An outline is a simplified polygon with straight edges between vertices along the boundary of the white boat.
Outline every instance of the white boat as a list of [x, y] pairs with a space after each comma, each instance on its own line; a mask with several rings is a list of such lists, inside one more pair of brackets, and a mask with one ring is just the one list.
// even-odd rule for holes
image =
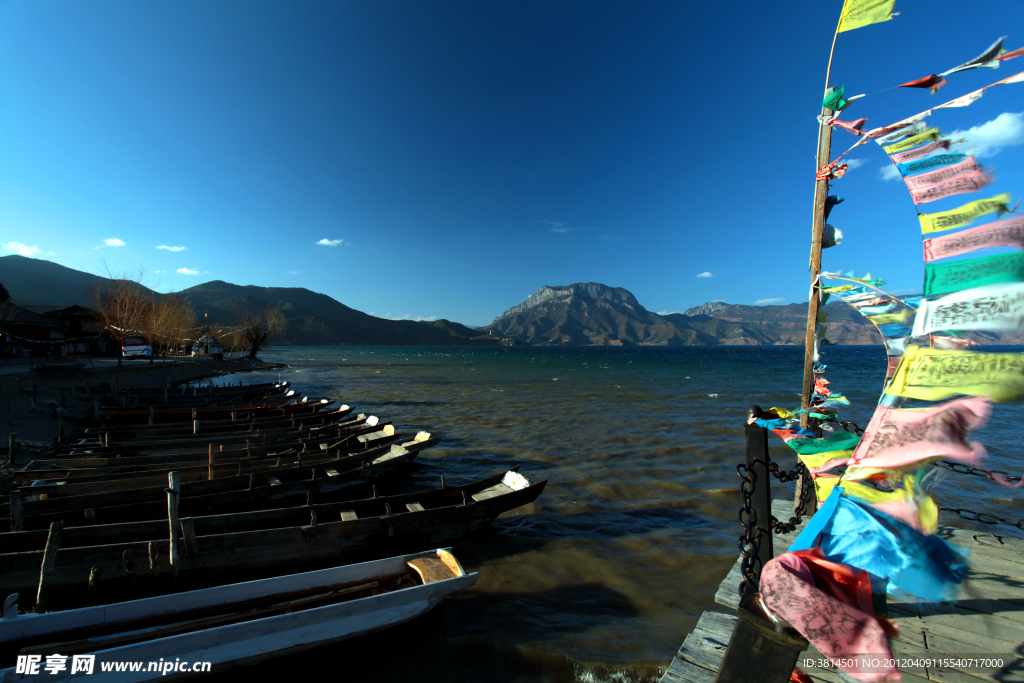
[[[447, 548], [404, 556], [109, 605], [40, 614], [17, 615], [16, 596], [8, 597], [0, 624], [0, 649], [18, 652], [19, 662], [7, 661], [1, 664], [11, 667], [0, 671], [0, 681], [42, 680], [57, 681], [80, 678], [86, 671], [73, 671], [76, 657], [86, 666], [93, 655], [90, 681], [130, 682], [180, 679], [211, 671], [216, 672], [310, 649], [394, 626], [426, 613], [447, 595], [476, 584], [477, 573], [467, 574]], [[52, 673], [46, 667], [52, 655], [59, 655], [64, 668]]]

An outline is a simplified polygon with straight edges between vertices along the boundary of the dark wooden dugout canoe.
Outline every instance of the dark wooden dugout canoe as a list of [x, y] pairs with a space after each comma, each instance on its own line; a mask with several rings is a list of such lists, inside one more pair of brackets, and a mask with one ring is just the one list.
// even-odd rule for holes
[[[293, 414], [299, 420], [337, 410], [340, 406], [330, 407], [335, 403], [326, 399], [322, 399], [300, 404], [295, 408], [287, 410], [283, 408], [254, 415], [239, 409], [232, 420], [230, 416], [224, 418], [201, 420], [199, 425], [200, 433], [226, 428], [232, 429], [243, 428], [248, 424], [260, 424], [283, 420], [290, 420]], [[142, 436], [148, 434], [191, 434], [196, 426], [191, 419], [174, 422], [161, 422], [155, 419], [153, 424], [149, 424], [148, 413], [142, 423], [103, 427], [91, 426], [68, 434], [68, 441], [79, 439], [93, 439], [108, 432], [114, 436]], [[162, 415], [162, 411], [154, 410], [152, 416], [156, 418]]]
[[[253, 475], [253, 489], [248, 489], [248, 476], [240, 477], [235, 488], [203, 493], [190, 492], [194, 484], [181, 484], [184, 495], [179, 501], [179, 513], [181, 517], [232, 513], [303, 504], [340, 491], [353, 490], [356, 497], [367, 497], [370, 484], [392, 476], [414, 461], [419, 452], [437, 444], [440, 438], [400, 446], [396, 444], [355, 456], [349, 461], [320, 464], [304, 467], [299, 475], [271, 473], [281, 484], [271, 483], [269, 475]], [[48, 529], [51, 522], [64, 521], [67, 527], [117, 523], [151, 519], [167, 520], [167, 503], [165, 489], [157, 489], [158, 494], [137, 499], [119, 494], [24, 502], [22, 529]], [[3, 505], [0, 510], [0, 529], [12, 529], [9, 506]]]
[[118, 431], [98, 429], [83, 433], [70, 440], [69, 448], [74, 451], [101, 449], [109, 439], [110, 447], [125, 446], [140, 448], [165, 446], [206, 439], [222, 437], [226, 438], [243, 437], [256, 431], [269, 433], [293, 431], [300, 426], [320, 426], [338, 422], [350, 415], [353, 409], [345, 404], [336, 408], [312, 413], [294, 414], [263, 419], [257, 422], [241, 421], [204, 425], [201, 420], [189, 425], [187, 429], [179, 428], [172, 432], [142, 432], [137, 435], [125, 430]]
[[239, 390], [228, 392], [213, 393], [197, 390], [190, 393], [177, 394], [169, 391], [165, 394], [157, 395], [131, 396], [126, 394], [120, 395], [108, 395], [99, 400], [100, 406], [115, 410], [119, 409], [176, 406], [195, 404], [221, 405], [239, 401], [275, 399], [292, 397], [297, 394], [294, 390], [277, 389], [273, 390]]
[[[180, 542], [180, 573], [201, 573], [204, 582], [232, 576], [241, 568], [254, 572], [272, 572], [314, 562], [339, 562], [358, 554], [386, 555], [400, 552], [400, 548], [437, 546], [442, 541], [455, 539], [489, 524], [501, 513], [532, 502], [542, 491], [547, 481], [534, 484], [515, 473], [502, 484], [508, 491], [494, 492], [478, 500], [467, 496], [466, 501], [430, 508], [410, 503], [405, 510], [364, 508], [369, 516], [326, 521], [309, 519], [304, 525], [196, 536], [190, 549], [184, 539]], [[169, 541], [160, 540], [58, 549], [53, 574], [46, 577], [50, 590], [83, 589], [95, 567], [105, 582], [124, 582], [128, 579], [124, 557], [137, 558], [132, 564], [132, 578], [138, 590], [152, 575], [152, 564], [146, 559], [155, 556], [166, 574]], [[0, 594], [32, 595], [37, 583], [43, 550], [0, 555]], [[385, 507], [366, 500], [363, 505]], [[192, 520], [185, 519], [183, 527], [190, 526]]]
[[[354, 419], [333, 425], [331, 429], [302, 432], [295, 438], [280, 439], [263, 446], [262, 439], [253, 438], [248, 445], [242, 444], [225, 445], [224, 450], [220, 450], [220, 444], [214, 444], [214, 462], [220, 463], [274, 457], [281, 457], [293, 452], [301, 452], [303, 445], [307, 446], [307, 451], [332, 450], [348, 442], [360, 443], [356, 437], [374, 430], [381, 430], [390, 423], [375, 422], [371, 425], [363, 413]], [[58, 458], [33, 460], [20, 472], [14, 473], [16, 477], [26, 472], [31, 474], [28, 478], [60, 477], [62, 472], [73, 470], [77, 473], [92, 474], [91, 470], [105, 471], [120, 468], [126, 471], [143, 471], [164, 465], [180, 463], [205, 463], [209, 461], [209, 443], [206, 448], [191, 449], [181, 453], [174, 452], [157, 455], [143, 455], [124, 457], [118, 455], [96, 454], [65, 455]]]
[[[161, 469], [142, 472], [102, 474], [57, 480], [53, 478], [35, 481], [31, 486], [22, 490], [23, 494], [45, 493], [50, 499], [94, 493], [121, 491], [150, 486], [157, 486], [166, 479], [166, 474], [173, 468], [165, 467]], [[355, 436], [355, 440], [343, 439], [326, 451], [318, 450], [308, 451], [305, 458], [321, 463], [365, 450], [361, 444], [368, 444], [371, 448], [381, 446], [405, 439], [413, 440], [413, 435], [396, 434], [393, 429]], [[302, 465], [303, 453], [293, 447], [276, 459], [265, 458], [249, 461], [237, 461], [221, 465], [213, 464], [214, 480], [235, 475], [269, 472], [291, 468], [294, 464]], [[209, 473], [211, 465], [193, 466], [179, 469], [182, 482], [196, 482], [210, 480]]]
[[[339, 479], [342, 474], [359, 470], [377, 460], [382, 462], [406, 451], [413, 454], [440, 442], [439, 438], [429, 438], [422, 441], [405, 441], [338, 458], [334, 461], [283, 469], [271, 473], [235, 476], [180, 484], [180, 500], [193, 496], [240, 494], [239, 498], [264, 496], [268, 500], [289, 492], [286, 486], [292, 483], [324, 480], [320, 487], [330, 487], [334, 481], [346, 485], [368, 481], [369, 477], [363, 476]], [[24, 497], [21, 504], [25, 519], [38, 514], [55, 513], [116, 505], [123, 505], [153, 501], [166, 501], [167, 481], [165, 477], [161, 485], [111, 492], [64, 496], [53, 496], [43, 499], [27, 495], [38, 493], [36, 487], [20, 489]], [[10, 518], [11, 512], [9, 503], [0, 506], [0, 518]], [[58, 486], [41, 488], [43, 492], [57, 488]], [[0, 528], [8, 526], [0, 523]], [[337, 471], [337, 475], [328, 470]]]
[[237, 391], [272, 391], [276, 390], [287, 391], [292, 387], [289, 381], [271, 382], [247, 384], [243, 383], [217, 385], [205, 384], [201, 386], [197, 385], [178, 385], [162, 388], [142, 387], [144, 388], [130, 387], [119, 389], [112, 394], [116, 396], [129, 395], [162, 395], [164, 391], [180, 393], [184, 391], [190, 392], [194, 389], [205, 392], [211, 391], [211, 386], [213, 393]]
[[304, 402], [298, 397], [282, 395], [263, 399], [239, 401], [225, 404], [206, 404], [190, 406], [171, 406], [157, 405], [146, 407], [115, 410], [107, 409], [99, 411], [99, 420], [95, 419], [94, 410], [78, 416], [68, 416], [70, 420], [81, 426], [147, 423], [151, 413], [150, 408], [164, 421], [182, 421], [191, 420], [194, 410], [198, 418], [229, 417], [231, 412], [279, 410], [291, 406], [299, 406]]
[[[396, 512], [407, 511], [409, 505], [430, 509], [463, 503], [463, 493], [469, 499], [487, 492], [481, 499], [513, 490], [510, 486], [498, 487], [510, 472], [518, 473], [519, 465], [509, 470], [461, 485], [448, 485], [436, 489], [398, 495], [369, 498], [352, 496], [351, 492], [344, 490], [320, 494], [315, 503], [289, 507], [279, 505], [271, 509], [211, 515], [184, 515], [192, 520], [193, 529], [197, 537], [219, 534], [308, 525], [314, 512], [318, 521], [339, 521], [341, 512], [351, 513], [361, 518], [385, 515], [388, 508]], [[152, 520], [132, 520], [119, 523], [69, 527], [61, 533], [60, 549], [166, 539], [169, 534], [165, 508], [163, 517]], [[0, 533], [0, 549], [4, 554], [44, 550], [48, 535], [48, 528], [18, 532]]]

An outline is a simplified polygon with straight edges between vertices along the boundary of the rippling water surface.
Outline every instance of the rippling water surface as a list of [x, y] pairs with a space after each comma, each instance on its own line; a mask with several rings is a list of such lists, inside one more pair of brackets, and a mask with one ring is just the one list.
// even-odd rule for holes
[[[804, 350], [792, 347], [585, 348], [375, 347], [322, 348], [280, 347], [261, 355], [291, 365], [280, 373], [308, 395], [335, 397], [362, 412], [390, 418], [400, 430], [426, 430], [443, 437], [441, 445], [425, 452], [404, 479], [388, 484], [391, 491], [436, 488], [441, 478], [470, 480], [517, 463], [529, 479], [550, 481], [537, 503], [502, 515], [489, 530], [455, 543], [454, 551], [467, 570], [480, 573], [477, 586], [410, 624], [317, 652], [312, 658], [335, 669], [344, 681], [636, 681], [656, 679], [703, 611], [717, 608], [712, 597], [737, 556], [738, 478], [734, 468], [743, 458], [743, 425], [749, 404], [797, 408]], [[826, 351], [832, 388], [852, 400], [842, 417], [866, 425], [876, 402], [885, 368], [884, 350], [880, 347], [832, 347]], [[992, 512], [1015, 519], [1024, 515], [1017, 490], [1000, 488], [979, 477], [942, 472], [936, 495], [941, 505]], [[992, 421], [976, 435], [989, 449], [992, 468], [1020, 470], [1018, 455], [1024, 409], [1017, 404], [997, 406]], [[796, 463], [791, 451], [775, 438], [771, 455], [787, 469]], [[309, 655], [269, 665], [283, 675], [308, 665]], [[773, 497], [792, 498], [792, 485], [774, 483]], [[945, 515], [942, 523], [970, 524]]]

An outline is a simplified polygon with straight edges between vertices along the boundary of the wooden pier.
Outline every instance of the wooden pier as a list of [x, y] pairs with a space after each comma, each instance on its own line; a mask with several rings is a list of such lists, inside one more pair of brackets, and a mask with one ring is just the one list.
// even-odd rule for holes
[[[899, 638], [892, 641], [892, 655], [921, 658], [990, 657], [1003, 658], [1003, 668], [935, 667], [901, 669], [903, 682], [942, 681], [948, 683], [966, 683], [1024, 681], [1024, 542], [1021, 538], [940, 526], [939, 536], [969, 552], [970, 569], [959, 599], [954, 603], [939, 604], [906, 602], [889, 599], [887, 616], [900, 628]], [[660, 683], [713, 683], [735, 625], [741, 564], [738, 560], [720, 585], [714, 600], [725, 608], [719, 612], [704, 612], [693, 632], [688, 634]], [[835, 669], [800, 666], [816, 681], [836, 682], [842, 680]], [[773, 537], [776, 557], [786, 551], [802, 529], [803, 524], [792, 533]], [[774, 500], [771, 511], [778, 519], [790, 519], [793, 501]], [[821, 656], [812, 646], [799, 658], [812, 660]]]

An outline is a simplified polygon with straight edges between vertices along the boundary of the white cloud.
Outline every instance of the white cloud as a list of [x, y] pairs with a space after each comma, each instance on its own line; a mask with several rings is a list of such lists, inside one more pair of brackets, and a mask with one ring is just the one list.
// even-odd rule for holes
[[551, 228], [550, 227], [549, 232], [554, 233], [563, 234], [571, 231], [571, 228], [559, 227]]
[[709, 278], [714, 277], [712, 273], [708, 271], [706, 271], [697, 275], [696, 277], [701, 278]]
[[[413, 318], [407, 314], [401, 316], [395, 317], [388, 315], [386, 319], [395, 320], [431, 321], [438, 320], [437, 316], [431, 316], [427, 317], [419, 316]], [[372, 311], [370, 315], [373, 315]]]
[[966, 139], [966, 143], [959, 145], [954, 149], [979, 158], [992, 157], [999, 153], [1003, 147], [1024, 144], [1024, 112], [1016, 113], [1004, 112], [993, 120], [966, 130], [953, 131], [948, 137], [952, 140]]
[[867, 159], [847, 159], [842, 163], [846, 163], [849, 167], [850, 171], [851, 170], [858, 168], [864, 165], [870, 161]]
[[542, 219], [536, 222], [547, 224], [556, 227], [562, 227], [566, 225], [564, 222], [553, 221], [544, 219]]
[[301, 271], [293, 270], [288, 272], [292, 275], [299, 274], [300, 274]]
[[54, 256], [57, 254], [54, 252], [50, 251], [43, 254], [46, 256]]
[[41, 250], [36, 246], [30, 246], [20, 243], [12, 241], [3, 245], [5, 250], [13, 251], [17, 254], [23, 256], [31, 256], [40, 252]]
[[169, 251], [174, 252], [178, 252], [186, 250], [186, 247], [182, 246], [174, 246], [160, 245], [156, 247], [156, 249]]
[[770, 298], [758, 300], [754, 302], [754, 305], [762, 305], [777, 304], [783, 302], [785, 299], [781, 297], [777, 297], [773, 298]]
[[119, 238], [107, 238], [103, 240], [104, 244], [103, 246], [114, 247], [119, 247], [124, 246], [127, 244]]
[[681, 313], [681, 311], [671, 311], [666, 309], [666, 310], [661, 311], [657, 312], [658, 315], [663, 316], [671, 314], [674, 314]]
[[341, 245], [347, 245], [350, 243], [343, 239], [339, 239], [331, 240], [324, 238], [315, 243], [318, 245], [334, 247]]
[[897, 167], [893, 164], [888, 164], [879, 170], [879, 177], [883, 180], [887, 181], [892, 180], [900, 180], [902, 177]]
[[198, 270], [193, 270], [184, 267], [177, 269], [177, 273], [181, 274], [190, 275], [194, 275], [198, 274]]

